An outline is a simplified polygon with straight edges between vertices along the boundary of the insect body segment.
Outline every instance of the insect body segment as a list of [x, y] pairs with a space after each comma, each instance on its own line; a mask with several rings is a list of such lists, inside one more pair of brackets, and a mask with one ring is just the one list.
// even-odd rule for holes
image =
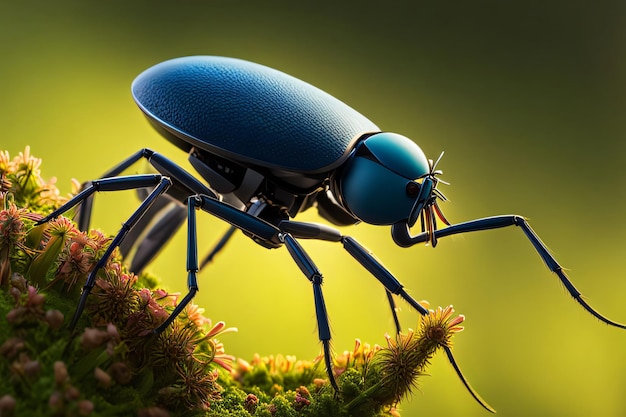
[[[352, 157], [345, 167], [338, 185], [339, 189], [336, 194], [340, 195], [343, 203], [346, 207], [356, 218], [369, 224], [384, 225], [389, 225], [405, 220], [415, 202], [417, 194], [409, 192], [407, 185], [412, 184], [419, 188], [418, 184], [413, 180], [425, 177], [430, 171], [427, 158], [419, 147], [407, 138], [397, 134], [384, 132], [375, 134], [364, 139], [357, 146]], [[398, 163], [394, 164], [394, 155], [397, 155]]]
[[343, 163], [355, 143], [363, 133], [381, 131], [377, 126], [352, 108], [312, 85], [276, 70], [251, 62], [225, 57], [185, 57], [164, 62], [147, 69], [135, 79], [131, 89], [136, 102], [152, 123], [171, 141], [187, 152], [193, 147], [250, 166], [303, 174], [316, 174], [330, 171]]
[[[286, 247], [293, 260], [312, 285], [319, 339], [322, 343], [329, 381], [337, 389], [332, 367], [330, 326], [322, 289], [323, 276], [299, 242], [302, 238], [341, 243], [346, 251], [381, 283], [387, 295], [398, 333], [400, 327], [392, 294], [398, 296], [424, 316], [429, 312], [407, 293], [400, 281], [358, 242], [331, 226], [292, 220], [301, 212], [315, 207], [322, 218], [336, 225], [350, 225], [360, 222], [390, 226], [394, 242], [403, 248], [425, 242], [435, 246], [440, 239], [455, 234], [514, 226], [520, 227], [549, 268], [555, 273], [572, 296], [590, 313], [607, 324], [622, 328], [626, 327], [605, 317], [588, 305], [523, 217], [515, 215], [487, 217], [450, 225], [437, 202], [447, 200], [438, 188], [440, 171], [414, 142], [399, 134], [384, 132], [352, 108], [313, 86], [276, 70], [238, 59], [200, 56], [175, 59], [158, 64], [139, 75], [132, 85], [133, 97], [150, 122], [164, 137], [189, 154], [189, 161], [198, 174], [192, 174], [167, 158], [149, 149], [140, 150], [107, 172], [102, 179], [85, 183], [83, 191], [40, 222], [45, 222], [80, 204], [79, 224], [82, 229], [88, 228], [94, 192], [137, 189], [144, 199], [113, 240], [108, 250], [88, 277], [71, 326], [76, 325], [100, 269], [117, 246], [125, 254], [137, 246], [130, 269], [137, 273], [152, 259], [183, 222], [187, 221], [188, 237], [187, 271], [189, 291], [170, 316], [155, 332], [162, 332], [198, 291], [197, 272], [223, 248], [237, 229], [265, 248]], [[198, 259], [196, 213], [199, 209], [232, 225], [202, 263]], [[158, 171], [156, 175], [119, 176], [139, 159], [145, 159]], [[451, 364], [473, 397], [487, 410], [494, 411], [471, 387], [462, 373], [449, 347], [443, 346]], [[422, 232], [413, 236], [411, 229], [419, 220]], [[438, 230], [437, 218], [447, 226]]]

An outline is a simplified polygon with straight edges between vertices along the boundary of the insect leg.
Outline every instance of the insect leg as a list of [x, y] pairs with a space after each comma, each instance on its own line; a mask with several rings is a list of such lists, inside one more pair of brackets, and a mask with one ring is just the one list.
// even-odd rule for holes
[[[351, 255], [367, 270], [381, 282], [386, 289], [388, 293], [396, 294], [400, 296], [421, 314], [424, 315], [430, 314], [428, 310], [409, 295], [407, 294], [402, 285], [367, 249], [362, 246], [354, 239], [350, 237], [343, 237], [342, 242], [347, 252]], [[449, 360], [463, 384], [472, 396], [482, 407], [491, 412], [496, 411], [486, 402], [479, 395], [471, 386], [463, 374], [454, 357], [451, 350], [448, 346], [442, 346]]]
[[397, 309], [395, 301], [391, 292], [385, 289], [386, 294], [392, 314], [394, 322], [396, 329], [396, 334], [399, 334], [401, 331], [401, 327], [397, 313]]
[[192, 196], [188, 198], [187, 207], [187, 258], [186, 262], [187, 276], [187, 282], [188, 292], [182, 300], [177, 304], [175, 308], [166, 320], [157, 327], [153, 332], [157, 334], [163, 332], [182, 311], [193, 298], [198, 290], [197, 275], [199, 269], [198, 264], [197, 237], [196, 210], [201, 204], [200, 198], [196, 196]]
[[[120, 251], [122, 256], [126, 258], [136, 244], [140, 240], [142, 236], [147, 236], [146, 230], [153, 224], [155, 219], [162, 217], [166, 210], [170, 210], [173, 205], [172, 199], [168, 198], [160, 198], [154, 203], [142, 218], [128, 235], [124, 243], [120, 245]], [[136, 190], [136, 194], [139, 200], [140, 201], [144, 200], [151, 190], [144, 188]], [[186, 218], [186, 210], [183, 209], [184, 215]], [[135, 272], [139, 272], [136, 269], [131, 269]], [[84, 205], [84, 202], [81, 207]]]
[[[325, 240], [330, 241], [340, 241], [344, 238], [338, 230], [323, 224], [322, 224], [285, 220], [280, 222], [278, 227], [283, 231], [291, 233], [294, 236], [299, 238]], [[386, 294], [392, 313], [397, 333], [401, 332], [401, 328], [397, 314], [396, 305], [391, 293], [386, 289]]]
[[[210, 196], [198, 195], [189, 199], [189, 206], [193, 204], [205, 211], [229, 223], [234, 227], [268, 242], [281, 243], [285, 244], [294, 260], [313, 285], [315, 303], [319, 337], [322, 342], [324, 350], [325, 363], [331, 385], [338, 390], [332, 371], [330, 340], [330, 328], [321, 286], [322, 282], [322, 275], [303, 249], [295, 239], [288, 233], [281, 233], [280, 229], [253, 215], [239, 210]], [[166, 321], [154, 331], [158, 333], [164, 330], [171, 322], [184, 306], [179, 308], [182, 303], [187, 304], [195, 294], [197, 290], [197, 283], [194, 278], [197, 271], [197, 253], [195, 237], [195, 215], [189, 214], [189, 251], [188, 260], [190, 291]]]
[[[399, 295], [422, 315], [430, 314], [428, 310], [409, 295], [404, 289], [401, 283], [365, 248], [352, 237], [344, 236], [337, 230], [325, 225], [285, 220], [279, 223], [278, 227], [288, 236], [292, 239], [291, 234], [299, 238], [305, 238], [332, 241], [341, 241], [345, 249], [367, 270], [382, 283], [385, 288], [394, 316], [394, 320], [399, 333], [400, 328], [393, 300], [391, 294]], [[491, 412], [496, 412], [493, 408], [489, 406], [471, 386], [463, 374], [448, 346], [442, 346], [452, 366], [463, 384], [477, 402], [487, 410]], [[322, 316], [318, 315], [318, 326], [321, 330], [320, 321], [328, 320], [324, 308]], [[327, 356], [327, 369], [330, 369], [329, 360]], [[306, 260], [308, 256], [302, 251]], [[293, 256], [297, 263], [299, 258]], [[316, 307], [319, 300], [316, 299]], [[309, 265], [305, 262], [303, 266]], [[322, 338], [320, 329], [320, 339]], [[327, 337], [330, 338], [330, 332]]]
[[234, 227], [256, 236], [267, 241], [278, 241], [279, 229], [263, 220], [256, 217], [251, 214], [241, 211], [208, 195], [194, 195], [187, 198], [187, 225], [188, 229], [187, 248], [187, 268], [188, 276], [187, 281], [188, 293], [177, 305], [168, 318], [152, 332], [158, 334], [165, 330], [193, 298], [198, 290], [197, 275], [199, 268], [197, 249], [197, 239], [196, 210], [200, 209], [229, 223]]
[[[220, 211], [235, 211], [241, 215], [239, 211], [217, 200], [218, 195], [209, 188], [171, 160], [151, 150], [144, 148], [119, 164], [107, 173], [109, 177], [87, 182], [82, 190], [66, 203], [37, 223], [44, 223], [64, 213], [79, 204], [90, 201], [96, 191], [114, 191], [149, 188], [151, 190], [138, 209], [129, 217], [111, 243], [101, 259], [96, 264], [87, 278], [75, 313], [70, 324], [70, 328], [74, 328], [85, 306], [88, 295], [95, 284], [96, 276], [99, 269], [103, 268], [114, 249], [122, 244], [129, 235], [131, 231], [159, 200], [166, 191], [173, 198], [181, 202], [186, 202], [190, 195], [203, 194], [203, 197], [214, 202], [219, 205], [230, 207]], [[128, 176], [116, 176], [143, 157], [147, 159], [156, 169], [161, 174], [132, 175]], [[261, 235], [266, 234], [277, 241], [278, 230], [267, 223], [257, 220], [272, 230], [265, 229]], [[161, 238], [156, 245], [145, 247], [150, 251], [155, 253], [168, 239]], [[88, 209], [86, 215], [86, 228], [91, 213]], [[199, 196], [197, 201], [203, 201]]]
[[[125, 257], [136, 245], [137, 249], [131, 263], [130, 269], [136, 273], [140, 273], [174, 234], [182, 224], [186, 217], [186, 211], [183, 205], [189, 195], [204, 194], [216, 197], [217, 196], [213, 191], [175, 163], [163, 156], [149, 149], [145, 148], [135, 153], [105, 173], [103, 178], [116, 177], [144, 157], [159, 173], [170, 177], [174, 185], [168, 192], [172, 198], [163, 198], [156, 201], [128, 234], [127, 238], [119, 248]], [[93, 203], [93, 195], [87, 195], [80, 204], [77, 220], [80, 230], [87, 230], [89, 226]], [[138, 188], [137, 192], [141, 199], [148, 195], [149, 190]], [[87, 182], [83, 184], [82, 190], [88, 189], [91, 182]]]
[[313, 285], [316, 315], [319, 339], [322, 343], [324, 351], [325, 364], [330, 383], [337, 392], [339, 390], [333, 374], [332, 359], [330, 344], [331, 336], [328, 316], [321, 287], [323, 278], [320, 272], [313, 262], [301, 246], [293, 236], [288, 233], [284, 233], [281, 237], [293, 259], [306, 277]]
[[277, 227], [254, 215], [240, 210], [211, 196], [205, 195], [197, 195], [200, 202], [199, 208], [208, 213], [253, 236], [278, 247], [282, 243], [279, 238], [280, 231]]
[[[281, 230], [292, 233], [299, 238], [309, 238], [332, 241], [341, 241], [346, 249], [354, 258], [383, 284], [389, 299], [398, 333], [400, 328], [393, 300], [391, 294], [399, 295], [422, 315], [430, 314], [428, 310], [409, 295], [404, 289], [401, 283], [365, 248], [353, 238], [341, 235], [339, 231], [324, 225], [287, 221], [283, 221], [278, 225]], [[455, 371], [466, 388], [479, 404], [489, 411], [494, 412], [493, 408], [487, 404], [471, 386], [463, 374], [454, 357], [449, 347], [443, 346], [447, 356]]]
[[122, 226], [119, 232], [113, 239], [106, 251], [96, 264], [89, 274], [83, 287], [83, 291], [76, 310], [70, 324], [71, 330], [75, 327], [85, 306], [87, 298], [95, 283], [98, 271], [105, 266], [114, 249], [122, 243], [127, 234], [151, 206], [172, 184], [169, 178], [156, 174], [115, 177], [92, 181], [90, 185], [65, 204], [37, 223], [44, 223], [60, 215], [90, 196], [97, 191], [116, 191], [147, 187], [154, 187], [154, 189]]
[[[77, 219], [79, 230], [85, 231], [88, 230], [90, 222], [93, 204], [93, 195], [89, 195], [82, 203], [79, 208]], [[143, 157], [145, 157], [145, 150], [143, 148], [129, 157], [105, 173], [101, 178], [105, 178], [118, 176], [126, 169], [135, 163]], [[91, 185], [91, 181], [88, 181], [82, 184], [81, 190], [85, 190]]]
[[[140, 242], [132, 258], [130, 266], [130, 270], [136, 274], [140, 273], [158, 253], [161, 249], [180, 227], [187, 217], [187, 211], [184, 205], [166, 198], [160, 198], [157, 203], [164, 202], [169, 203], [154, 212], [148, 212], [142, 221], [146, 220], [148, 224], [138, 225], [131, 232], [135, 236], [129, 236], [127, 241], [131, 247], [138, 241]], [[147, 233], [143, 233], [148, 226], [151, 226]], [[125, 256], [125, 251], [121, 253]], [[154, 217], [157, 217], [156, 222]]]
[[[114, 176], [125, 169], [141, 157], [145, 157], [158, 172], [169, 177], [172, 181], [173, 185], [168, 191], [167, 195], [160, 199], [148, 213], [145, 219], [138, 225], [131, 247], [140, 239], [130, 267], [133, 272], [138, 273], [151, 261], [171, 238], [183, 223], [187, 215], [185, 205], [189, 196], [201, 194], [217, 198], [217, 194], [177, 164], [165, 157], [149, 149], [145, 148], [129, 158], [107, 173]], [[144, 234], [146, 228], [150, 229]], [[161, 208], [156, 207], [158, 204]]]
[[[523, 217], [516, 215], [503, 215], [478, 219], [452, 225], [445, 228], [434, 231], [435, 237], [440, 238], [456, 234], [501, 228], [511, 226], [517, 226], [521, 228], [549, 269], [556, 274], [571, 296], [588, 312], [606, 324], [621, 328], [626, 329], [626, 325], [614, 321], [609, 319], [594, 309], [583, 299], [581, 294], [564, 272], [562, 267], [550, 253], [548, 249], [538, 236]], [[398, 245], [406, 247], [411, 246], [417, 243], [428, 241], [428, 233], [421, 233], [412, 237], [407, 225], [398, 223], [393, 225], [392, 230], [392, 235], [395, 241]]]

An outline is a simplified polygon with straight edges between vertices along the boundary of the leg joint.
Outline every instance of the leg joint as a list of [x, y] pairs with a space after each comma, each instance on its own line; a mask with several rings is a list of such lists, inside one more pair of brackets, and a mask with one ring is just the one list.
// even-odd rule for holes
[[311, 282], [315, 285], [320, 285], [320, 287], [323, 283], [323, 276], [318, 272], [316, 272], [309, 278]]
[[517, 215], [513, 215], [513, 224], [517, 226], [520, 226], [527, 223], [524, 217]]
[[148, 148], [142, 148], [140, 152], [143, 158], [149, 159], [155, 152], [152, 150]]

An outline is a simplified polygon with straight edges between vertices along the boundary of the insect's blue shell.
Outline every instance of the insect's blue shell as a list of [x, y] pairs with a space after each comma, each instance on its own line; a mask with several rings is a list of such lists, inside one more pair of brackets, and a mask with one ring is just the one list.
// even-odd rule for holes
[[193, 146], [237, 162], [297, 173], [318, 173], [327, 172], [341, 165], [346, 159], [355, 142], [363, 133], [380, 131], [378, 127], [352, 108], [314, 86], [279, 71], [257, 64], [233, 58], [206, 56], [196, 56], [175, 59], [158, 64], [141, 73], [132, 84], [132, 94], [138, 105], [156, 127], [171, 141], [186, 151]]

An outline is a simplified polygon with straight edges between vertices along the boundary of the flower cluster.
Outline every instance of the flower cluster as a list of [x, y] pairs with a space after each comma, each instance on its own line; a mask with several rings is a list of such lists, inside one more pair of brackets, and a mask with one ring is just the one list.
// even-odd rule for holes
[[[343, 360], [347, 365], [344, 371], [345, 379], [352, 378], [352, 386], [343, 390], [348, 412], [353, 415], [364, 415], [371, 412], [372, 407], [386, 407], [389, 414], [395, 416], [400, 414], [395, 407], [417, 387], [419, 377], [423, 375], [433, 355], [441, 348], [450, 346], [452, 336], [463, 329], [459, 324], [464, 321], [464, 316], [453, 316], [454, 311], [451, 305], [445, 308], [439, 307], [421, 318], [417, 330], [410, 329], [405, 333], [399, 333], [396, 337], [386, 336], [387, 347], [362, 345], [358, 340], [353, 351], [344, 353]], [[428, 307], [426, 302], [422, 302], [423, 306]], [[348, 384], [344, 380], [344, 386]]]
[[30, 153], [30, 147], [26, 146], [24, 152], [20, 152], [17, 156], [11, 159], [7, 151], [0, 151], [0, 207], [7, 208], [9, 202], [34, 212], [47, 213], [59, 204], [65, 200], [60, 194], [55, 184], [55, 177], [46, 182], [42, 177], [40, 169], [41, 159], [33, 157]]
[[351, 368], [363, 368], [368, 366], [372, 359], [379, 351], [383, 349], [380, 345], [371, 346], [366, 343], [362, 343], [360, 339], [356, 339], [354, 347], [352, 351], [345, 351], [340, 355], [335, 358], [335, 374], [340, 375], [348, 369]]
[[16, 206], [12, 205], [7, 209], [0, 211], [0, 285], [7, 284], [11, 275], [11, 263], [16, 257], [17, 253], [21, 250], [20, 246], [25, 234], [23, 219], [26, 211], [23, 209], [18, 209]]
[[393, 403], [398, 403], [402, 398], [411, 394], [412, 390], [417, 384], [418, 377], [423, 374], [431, 358], [439, 348], [450, 345], [450, 340], [453, 334], [460, 331], [464, 328], [458, 325], [464, 321], [464, 315], [453, 317], [454, 310], [451, 305], [445, 308], [439, 307], [435, 310], [429, 310], [430, 314], [423, 316], [418, 331], [410, 330], [405, 334], [400, 334], [394, 339], [387, 336], [388, 347], [381, 352], [378, 365], [381, 369], [381, 393], [390, 398]]
[[[123, 413], [117, 400], [122, 388], [140, 385], [145, 394], [130, 405], [135, 409], [180, 413], [207, 408], [220, 397], [217, 367], [230, 368], [233, 357], [225, 353], [224, 347], [217, 337], [228, 330], [222, 321], [213, 326], [193, 304], [164, 332], [157, 335], [152, 331], [167, 318], [177, 302], [177, 296], [147, 284], [151, 279], [136, 276], [128, 271], [116, 250], [96, 278], [95, 286], [74, 334], [67, 327], [66, 318], [73, 316], [80, 289], [111, 242], [111, 237], [95, 230], [81, 232], [71, 220], [62, 216], [38, 226], [37, 221], [65, 200], [58, 196], [54, 181], [46, 182], [40, 176], [40, 160], [31, 156], [27, 149], [12, 161], [6, 151], [0, 153], [0, 312], [6, 319], [0, 327], [0, 392], [7, 393], [0, 402], [0, 415], [14, 408], [16, 415], [27, 409], [31, 415], [88, 415], [96, 408]], [[99, 403], [86, 399], [97, 393]], [[47, 381], [54, 381], [53, 385], [41, 386]]]

